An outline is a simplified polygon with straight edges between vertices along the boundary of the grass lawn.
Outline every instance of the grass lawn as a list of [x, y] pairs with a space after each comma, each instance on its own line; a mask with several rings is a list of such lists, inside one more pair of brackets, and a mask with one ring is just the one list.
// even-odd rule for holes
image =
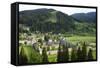
[[[32, 46], [26, 46], [22, 45], [20, 46], [19, 47], [19, 55], [22, 54], [23, 57], [24, 55], [27, 59], [28, 60], [27, 63], [40, 63], [41, 61], [41, 55], [32, 48]], [[21, 51], [22, 51], [23, 52], [21, 52]]]
[[49, 62], [57, 62], [57, 54], [52, 54], [54, 55], [48, 55]]
[[95, 43], [96, 41], [96, 37], [94, 36], [73, 36], [71, 37], [67, 37], [68, 41], [71, 42], [75, 42], [73, 43], [81, 41], [92, 43]]

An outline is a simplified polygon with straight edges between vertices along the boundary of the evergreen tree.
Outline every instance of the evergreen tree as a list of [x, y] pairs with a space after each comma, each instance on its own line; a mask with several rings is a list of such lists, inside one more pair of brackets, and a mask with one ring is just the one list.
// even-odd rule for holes
[[44, 63], [48, 63], [49, 61], [48, 60], [47, 51], [45, 47], [44, 47], [42, 51], [42, 62]]
[[76, 49], [74, 48], [72, 48], [71, 55], [71, 61], [76, 61], [77, 58], [76, 53]]
[[49, 35], [45, 35], [44, 38], [45, 41], [47, 42], [49, 39], [50, 38]]
[[69, 61], [69, 54], [68, 47], [64, 45], [59, 45], [58, 51], [57, 60], [59, 62], [65, 62]]
[[59, 45], [57, 56], [57, 62], [62, 62], [62, 58], [64, 58], [62, 56], [61, 45]]
[[26, 64], [28, 61], [26, 56], [24, 52], [24, 48], [22, 46], [21, 51], [19, 55], [19, 64]]
[[89, 49], [88, 55], [87, 56], [87, 60], [91, 60], [89, 61], [93, 60], [93, 54], [91, 53], [93, 53], [92, 49]]
[[82, 59], [83, 61], [86, 60], [87, 56], [87, 47], [85, 41], [82, 47]]
[[69, 53], [67, 45], [65, 47], [63, 44], [63, 62], [65, 62], [69, 61]]
[[77, 60], [80, 61], [82, 60], [82, 52], [81, 47], [78, 47], [77, 54]]

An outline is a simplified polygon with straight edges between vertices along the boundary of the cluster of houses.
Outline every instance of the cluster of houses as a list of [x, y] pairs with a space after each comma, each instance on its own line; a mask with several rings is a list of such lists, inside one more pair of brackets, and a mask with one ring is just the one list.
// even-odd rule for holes
[[[60, 40], [53, 39], [49, 38], [51, 39], [48, 39], [48, 41], [44, 41], [44, 39], [42, 39], [44, 44], [50, 46], [54, 44], [57, 44], [66, 45], [67, 41], [66, 38], [62, 38], [61, 36]], [[39, 38], [35, 38], [31, 36], [27, 36], [24, 40], [19, 40], [19, 43], [23, 44], [27, 43], [27, 45], [34, 45], [32, 44], [37, 43]]]
[[[27, 46], [32, 46], [35, 50], [39, 51], [40, 53], [41, 54], [42, 51], [42, 48], [39, 47], [40, 44], [38, 41], [39, 38], [36, 38], [32, 36], [27, 36], [24, 40], [19, 40], [19, 42], [20, 44], [27, 44]], [[62, 37], [59, 40], [49, 38], [48, 41], [44, 41], [44, 39], [42, 39], [43, 40], [43, 46], [49, 46], [50, 47], [50, 46], [54, 46], [58, 48], [59, 47], [59, 45], [65, 45], [68, 44], [68, 40], [67, 39]], [[68, 47], [70, 47], [69, 44]], [[26, 45], [25, 46], [26, 46]]]

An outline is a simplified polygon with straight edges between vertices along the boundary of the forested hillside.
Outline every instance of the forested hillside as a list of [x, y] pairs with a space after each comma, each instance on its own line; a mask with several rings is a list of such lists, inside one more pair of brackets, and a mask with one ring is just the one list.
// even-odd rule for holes
[[[31, 31], [32, 32], [37, 31], [45, 33], [46, 32], [59, 33], [63, 33], [78, 34], [95, 34], [95, 29], [96, 31], [95, 26], [96, 26], [95, 23], [90, 23], [92, 24], [88, 23], [91, 21], [86, 21], [83, 19], [85, 21], [82, 21], [78, 19], [74, 18], [76, 17], [69, 16], [69, 15], [59, 11], [53, 9], [49, 9], [41, 8], [43, 9], [29, 10], [19, 12], [19, 19], [20, 31], [24, 32], [23, 31], [25, 30], [22, 30], [28, 28], [30, 32]], [[92, 19], [88, 19], [89, 17], [86, 19], [90, 20]], [[93, 22], [95, 22], [94, 20]], [[88, 14], [89, 16], [89, 13]]]

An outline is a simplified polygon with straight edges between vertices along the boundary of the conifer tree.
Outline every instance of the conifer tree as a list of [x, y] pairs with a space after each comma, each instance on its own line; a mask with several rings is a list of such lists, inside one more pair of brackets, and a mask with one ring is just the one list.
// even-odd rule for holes
[[42, 51], [42, 62], [44, 63], [48, 63], [49, 62], [48, 59], [46, 48], [44, 47]]
[[69, 54], [68, 47], [65, 45], [59, 45], [58, 51], [57, 60], [59, 62], [65, 62], [69, 61]]
[[87, 56], [87, 47], [85, 42], [84, 41], [82, 48], [82, 59], [83, 61], [86, 60]]
[[63, 62], [65, 62], [69, 61], [69, 53], [67, 45], [65, 45], [67, 46], [63, 45]]
[[61, 45], [59, 45], [57, 56], [57, 62], [62, 62], [62, 58], [63, 58], [61, 49]]
[[76, 49], [74, 48], [72, 48], [71, 55], [71, 61], [76, 61], [77, 59], [76, 53]]
[[77, 54], [77, 60], [80, 61], [82, 60], [82, 52], [81, 47], [78, 47]]
[[88, 55], [87, 56], [87, 60], [91, 60], [89, 61], [93, 60], [93, 54], [91, 53], [93, 53], [92, 49], [89, 49]]
[[45, 35], [44, 38], [45, 41], [47, 42], [49, 39], [50, 38], [49, 35]]
[[19, 64], [26, 64], [28, 61], [26, 56], [24, 52], [24, 48], [22, 46], [21, 51], [19, 55]]

